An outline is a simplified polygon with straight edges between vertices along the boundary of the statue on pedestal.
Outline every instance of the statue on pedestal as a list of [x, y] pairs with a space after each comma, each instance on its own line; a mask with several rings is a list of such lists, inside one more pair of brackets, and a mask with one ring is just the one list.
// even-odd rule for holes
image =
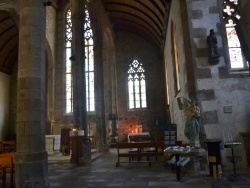
[[195, 146], [195, 141], [199, 139], [200, 127], [200, 110], [198, 106], [196, 105], [195, 101], [190, 102], [192, 103], [188, 103], [188, 105], [184, 108], [185, 114], [185, 128], [184, 132], [185, 136], [189, 139], [190, 143], [193, 143]]
[[[179, 105], [179, 107], [181, 103], [182, 110], [183, 108], [185, 115], [185, 126], [184, 133], [191, 145], [191, 146], [200, 147], [199, 141], [200, 125], [200, 110], [195, 101], [192, 101], [188, 99], [184, 98], [178, 98]], [[182, 101], [180, 100], [182, 99]]]

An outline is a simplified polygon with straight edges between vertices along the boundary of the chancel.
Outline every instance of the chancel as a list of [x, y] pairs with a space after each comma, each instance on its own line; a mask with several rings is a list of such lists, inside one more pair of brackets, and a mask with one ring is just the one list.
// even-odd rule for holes
[[[239, 178], [244, 179], [240, 172], [249, 171], [250, 161], [250, 131], [249, 127], [250, 107], [250, 80], [249, 69], [250, 47], [250, 1], [243, 0], [76, 0], [0, 0], [0, 157], [8, 157], [7, 164], [0, 164], [0, 185], [20, 187], [59, 187], [116, 186], [127, 187], [131, 186], [144, 187], [157, 185], [165, 187], [172, 185], [170, 180], [177, 179], [177, 183], [189, 184], [186, 179], [199, 182], [207, 182], [212, 187], [224, 187], [223, 183], [236, 183]], [[220, 186], [214, 185], [216, 181], [209, 180], [223, 178]], [[207, 185], [197, 185], [197, 187], [206, 187]], [[205, 179], [200, 174], [208, 175]]]

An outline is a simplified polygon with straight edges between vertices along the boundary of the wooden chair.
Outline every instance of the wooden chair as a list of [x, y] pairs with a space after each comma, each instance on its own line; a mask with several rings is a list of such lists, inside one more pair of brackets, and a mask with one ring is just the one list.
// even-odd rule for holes
[[0, 166], [0, 178], [2, 181], [2, 187], [5, 188], [6, 188], [6, 167], [4, 166]]
[[3, 153], [5, 154], [0, 154], [0, 166], [5, 166], [6, 168], [6, 173], [9, 173], [11, 177], [11, 184], [12, 188], [14, 186], [14, 182], [15, 168], [14, 164], [15, 158], [15, 153]]

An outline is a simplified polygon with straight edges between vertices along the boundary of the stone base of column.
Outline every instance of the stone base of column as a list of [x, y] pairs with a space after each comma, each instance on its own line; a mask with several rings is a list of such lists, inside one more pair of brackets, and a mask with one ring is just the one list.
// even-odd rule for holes
[[23, 187], [42, 187], [46, 188], [50, 186], [48, 178], [48, 171], [47, 152], [39, 152], [35, 153], [16, 153], [15, 164], [15, 186], [16, 188]]
[[91, 146], [89, 142], [83, 145], [83, 153], [84, 151], [83, 156], [84, 160], [87, 160], [85, 161], [89, 160], [90, 162], [91, 158]]

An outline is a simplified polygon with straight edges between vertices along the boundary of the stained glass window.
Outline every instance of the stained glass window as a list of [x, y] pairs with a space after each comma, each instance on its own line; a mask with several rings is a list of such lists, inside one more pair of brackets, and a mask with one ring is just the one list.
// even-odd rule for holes
[[237, 34], [235, 28], [236, 22], [240, 17], [240, 15], [238, 13], [238, 0], [230, 0], [226, 2], [223, 3], [225, 3], [223, 11], [224, 19], [226, 21], [225, 28], [226, 26], [226, 31], [228, 46], [230, 63], [231, 69], [245, 69], [248, 67], [248, 63], [245, 61], [241, 48], [240, 42]]
[[71, 70], [72, 66], [71, 64], [72, 62], [68, 59], [72, 56], [71, 52], [72, 42], [72, 28], [71, 13], [71, 9], [69, 8], [66, 13], [66, 29], [65, 45], [66, 61], [66, 113], [70, 113], [73, 112], [73, 96], [72, 79]]
[[142, 64], [137, 61], [139, 60], [133, 60], [133, 62], [129, 65], [128, 74], [128, 85], [129, 103], [129, 109], [147, 108], [146, 97], [146, 90], [145, 71], [143, 68]]
[[[85, 7], [85, 15], [84, 28], [85, 50], [85, 65], [86, 87], [86, 107], [87, 111], [95, 111], [94, 85], [94, 57], [93, 44], [94, 46], [93, 37], [93, 33], [91, 27], [89, 13], [86, 6]], [[73, 111], [73, 89], [71, 63], [73, 63], [69, 59], [72, 55], [71, 51], [72, 45], [72, 26], [71, 13], [71, 9], [70, 7], [66, 13], [66, 39], [65, 43], [66, 63], [66, 113], [72, 113]]]
[[85, 49], [85, 65], [86, 85], [86, 107], [87, 111], [95, 111], [95, 107], [94, 88], [94, 55], [93, 44], [94, 46], [93, 37], [93, 33], [91, 28], [91, 24], [89, 14], [87, 7], [85, 7], [85, 18], [84, 29]]

